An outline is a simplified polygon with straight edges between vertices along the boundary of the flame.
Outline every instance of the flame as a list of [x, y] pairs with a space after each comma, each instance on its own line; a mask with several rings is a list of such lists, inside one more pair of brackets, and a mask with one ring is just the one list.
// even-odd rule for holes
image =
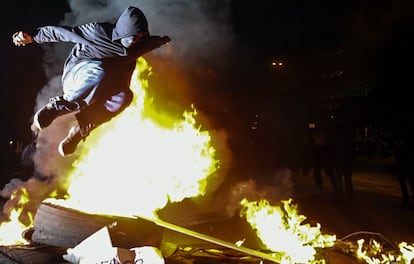
[[[318, 255], [317, 249], [328, 248], [341, 250], [346, 243], [341, 245], [341, 241], [337, 241], [335, 235], [325, 235], [320, 232], [320, 223], [315, 226], [310, 226], [310, 224], [302, 224], [306, 219], [306, 217], [298, 214], [297, 206], [294, 204], [292, 199], [282, 201], [284, 207], [275, 206], [271, 206], [267, 200], [263, 200], [250, 202], [245, 198], [239, 203], [244, 207], [241, 211], [241, 215], [246, 217], [246, 219], [266, 248], [271, 251], [270, 255], [276, 259], [281, 263], [325, 263], [325, 259], [316, 259]], [[410, 264], [414, 258], [414, 244], [410, 245], [405, 242], [401, 242], [398, 246], [400, 251], [393, 250], [386, 251], [381, 243], [372, 238], [367, 245], [363, 238], [357, 241], [356, 251], [353, 246], [348, 247], [345, 251], [359, 260], [369, 264], [403, 263]]]
[[131, 82], [131, 89], [134, 93], [134, 99], [130, 106], [122, 114], [100, 127], [94, 130], [83, 145], [82, 152], [74, 165], [74, 169], [69, 177], [68, 196], [66, 200], [55, 200], [51, 202], [93, 213], [127, 216], [139, 215], [152, 217], [158, 209], [162, 208], [169, 202], [178, 202], [189, 197], [194, 197], [205, 194], [208, 176], [212, 175], [218, 168], [218, 161], [214, 160], [215, 150], [210, 144], [210, 136], [208, 131], [202, 131], [196, 124], [196, 110], [189, 112], [185, 111], [180, 119], [171, 117], [164, 113], [159, 113], [152, 108], [151, 100], [147, 98], [146, 91], [148, 87], [148, 77], [151, 73], [151, 69], [144, 59], [139, 58]]
[[263, 200], [251, 202], [244, 198], [241, 202], [243, 209], [240, 213], [245, 216], [247, 221], [256, 232], [264, 245], [268, 250], [272, 251], [271, 255], [277, 259], [282, 263], [316, 263], [315, 257], [316, 253], [315, 248], [322, 247], [332, 247], [336, 240], [336, 235], [323, 235], [320, 230], [320, 225], [312, 226], [309, 224], [302, 224], [306, 217], [298, 214], [296, 206], [291, 199], [283, 201], [283, 208], [276, 206], [271, 206], [267, 200]]
[[375, 240], [370, 240], [368, 244], [366, 243], [364, 239], [360, 239], [357, 241], [358, 247], [356, 254], [357, 258], [369, 264], [375, 264], [398, 263], [405, 263], [409, 264], [414, 258], [414, 244], [410, 245], [409, 246], [406, 242], [402, 242], [398, 245], [400, 252], [397, 253], [393, 252], [385, 252], [382, 244]]
[[411, 263], [414, 258], [414, 243], [413, 243], [410, 245], [409, 245], [405, 242], [401, 242], [399, 245], [399, 249], [402, 255], [402, 257], [406, 264], [407, 263]]
[[29, 196], [25, 187], [19, 190], [15, 190], [11, 196], [11, 200], [17, 199], [17, 202], [15, 206], [9, 213], [9, 217], [8, 221], [5, 221], [0, 224], [0, 245], [23, 245], [29, 243], [22, 236], [22, 231], [26, 229], [27, 227], [32, 225], [33, 221], [33, 216], [29, 214], [28, 220], [29, 224], [25, 224], [19, 219], [22, 214], [24, 207], [29, 201]]

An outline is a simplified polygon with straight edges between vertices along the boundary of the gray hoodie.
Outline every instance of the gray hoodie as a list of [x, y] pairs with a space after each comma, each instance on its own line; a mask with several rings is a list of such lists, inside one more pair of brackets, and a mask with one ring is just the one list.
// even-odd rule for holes
[[135, 67], [136, 59], [144, 54], [169, 42], [169, 37], [151, 36], [145, 37], [136, 43], [136, 45], [128, 49], [122, 46], [119, 40], [124, 37], [136, 34], [142, 32], [148, 32], [148, 25], [147, 20], [141, 10], [135, 7], [130, 6], [125, 9], [120, 16], [115, 24], [107, 22], [93, 22], [73, 27], [63, 26], [49, 26], [39, 27], [33, 37], [35, 43], [56, 42], [73, 42], [75, 44], [67, 58], [63, 69], [62, 78], [64, 78], [67, 72], [70, 71], [75, 64], [84, 61], [93, 60], [102, 61], [105, 69], [107, 69], [107, 75], [114, 76], [118, 85], [129, 86], [130, 77]]

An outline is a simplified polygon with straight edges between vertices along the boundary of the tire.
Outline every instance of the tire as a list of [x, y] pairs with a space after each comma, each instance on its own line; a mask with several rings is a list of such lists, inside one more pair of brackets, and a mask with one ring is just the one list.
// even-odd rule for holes
[[37, 246], [25, 245], [23, 246], [10, 246], [0, 247], [0, 263], [5, 264], [34, 264], [57, 263], [66, 263], [61, 256], [65, 253], [65, 249], [52, 247], [43, 245]]
[[163, 229], [149, 221], [141, 219], [96, 215], [89, 214], [72, 209], [46, 203], [42, 203], [37, 210], [34, 220], [32, 240], [37, 243], [58, 247], [68, 248], [72, 248], [91, 235], [103, 227], [108, 226], [112, 242], [114, 247], [129, 248], [141, 246], [152, 246], [159, 247], [162, 239]]

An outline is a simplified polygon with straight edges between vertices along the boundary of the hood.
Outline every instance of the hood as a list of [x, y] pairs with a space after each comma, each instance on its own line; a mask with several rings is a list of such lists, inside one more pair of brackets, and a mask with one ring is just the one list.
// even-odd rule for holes
[[121, 38], [137, 34], [143, 32], [148, 32], [148, 23], [146, 17], [140, 9], [136, 7], [128, 6], [122, 13], [118, 19], [113, 30], [112, 35], [112, 39], [113, 41], [121, 39]]

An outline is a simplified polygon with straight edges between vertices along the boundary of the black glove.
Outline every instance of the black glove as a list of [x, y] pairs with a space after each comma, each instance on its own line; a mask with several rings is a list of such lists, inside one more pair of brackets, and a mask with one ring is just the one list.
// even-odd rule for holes
[[162, 36], [164, 37], [156, 36], [147, 36], [142, 39], [135, 45], [134, 49], [136, 49], [139, 56], [143, 56], [142, 55], [162, 46], [170, 42], [172, 40], [167, 36]]

